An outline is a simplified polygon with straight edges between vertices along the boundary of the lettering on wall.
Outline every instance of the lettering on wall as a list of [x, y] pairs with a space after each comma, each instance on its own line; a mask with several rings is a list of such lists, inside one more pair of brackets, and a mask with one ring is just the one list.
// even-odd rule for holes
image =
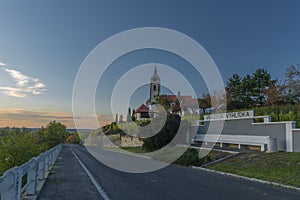
[[242, 119], [253, 118], [254, 116], [254, 111], [252, 110], [247, 111], [234, 112], [226, 113], [222, 113], [206, 115], [204, 117], [204, 121], [222, 120], [227, 120]]

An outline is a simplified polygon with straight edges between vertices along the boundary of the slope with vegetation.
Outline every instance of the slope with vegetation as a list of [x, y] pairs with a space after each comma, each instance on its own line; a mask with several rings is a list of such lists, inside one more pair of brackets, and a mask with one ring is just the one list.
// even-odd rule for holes
[[300, 187], [300, 153], [293, 153], [279, 152], [270, 154], [262, 152], [252, 152], [250, 153], [245, 153], [235, 157], [230, 158], [222, 162], [209, 166], [210, 169], [236, 174], [253, 178], [256, 178], [289, 185]]
[[55, 146], [60, 143], [75, 143], [79, 144], [81, 141], [77, 133], [69, 133], [64, 125], [60, 122], [52, 121], [45, 127], [43, 127], [35, 131], [25, 128], [11, 128], [7, 127], [0, 130], [0, 175], [6, 170], [15, 166], [18, 166], [26, 162], [31, 158], [36, 156], [45, 151]]

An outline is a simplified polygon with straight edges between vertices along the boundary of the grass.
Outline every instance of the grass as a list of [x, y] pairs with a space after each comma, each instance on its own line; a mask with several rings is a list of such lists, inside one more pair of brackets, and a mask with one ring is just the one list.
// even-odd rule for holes
[[295, 186], [300, 188], [300, 153], [290, 153], [282, 152], [272, 153], [256, 152], [247, 153], [241, 154], [235, 157], [230, 158], [222, 162], [209, 166], [208, 168], [220, 171], [236, 174], [248, 177], [261, 179], [273, 182]]
[[132, 153], [146, 153], [146, 151], [140, 146], [136, 146], [138, 147], [119, 147], [122, 149]]
[[[188, 148], [181, 157], [174, 162], [174, 164], [184, 165], [185, 166], [201, 166], [203, 165], [214, 161], [225, 157], [231, 154], [227, 153], [219, 151], [211, 150], [213, 151], [208, 152], [208, 150], [203, 150], [203, 148], [199, 154], [199, 149], [192, 148]], [[208, 154], [204, 156], [203, 153]]]
[[[145, 153], [144, 155], [148, 156], [156, 160], [158, 160], [181, 165], [188, 166], [200, 166], [219, 159], [229, 155], [229, 153], [219, 152], [221, 151], [215, 151], [213, 150], [209, 152], [206, 151], [208, 150], [201, 150], [200, 155], [199, 153], [199, 149], [190, 148], [181, 146], [173, 146], [175, 147], [163, 148], [159, 151], [149, 152], [148, 153], [141, 147], [122, 147], [121, 149], [134, 153]], [[203, 155], [205, 154], [206, 156]]]

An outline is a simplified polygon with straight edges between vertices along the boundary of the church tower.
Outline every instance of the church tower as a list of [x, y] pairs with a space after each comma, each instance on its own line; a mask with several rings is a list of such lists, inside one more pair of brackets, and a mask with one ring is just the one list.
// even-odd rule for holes
[[160, 95], [160, 78], [158, 74], [157, 73], [157, 68], [155, 65], [154, 73], [151, 78], [150, 83], [150, 103], [154, 103], [156, 102], [155, 99], [157, 97]]

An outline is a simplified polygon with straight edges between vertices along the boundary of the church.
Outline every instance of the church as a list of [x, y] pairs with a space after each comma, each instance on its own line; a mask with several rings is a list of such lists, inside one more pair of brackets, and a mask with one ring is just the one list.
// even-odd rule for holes
[[164, 100], [165, 104], [163, 105], [169, 114], [170, 113], [178, 114], [182, 116], [183, 116], [185, 112], [194, 113], [196, 108], [198, 111], [198, 100], [194, 98], [191, 97], [193, 96], [181, 96], [179, 90], [177, 95], [161, 95], [161, 82], [160, 77], [158, 74], [157, 68], [155, 65], [154, 69], [154, 73], [151, 77], [150, 82], [150, 93], [149, 98], [145, 103], [145, 104], [140, 105], [135, 111], [134, 115], [136, 120], [140, 120], [149, 119], [155, 117], [156, 111], [155, 112], [156, 104], [157, 104], [161, 102], [161, 100]]

